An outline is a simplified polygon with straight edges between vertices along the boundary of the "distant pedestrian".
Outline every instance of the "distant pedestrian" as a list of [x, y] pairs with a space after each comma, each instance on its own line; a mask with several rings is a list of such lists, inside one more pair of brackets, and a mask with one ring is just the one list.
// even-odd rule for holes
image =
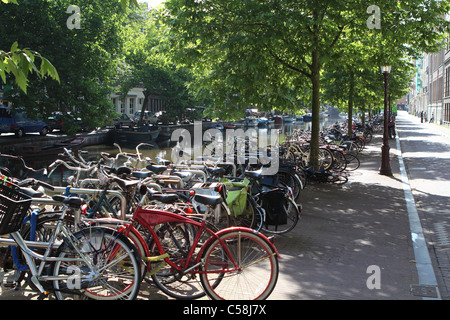
[[422, 110], [420, 113], [421, 121], [422, 124], [423, 122], [424, 115]]
[[434, 111], [432, 114], [429, 122], [432, 123], [434, 120]]

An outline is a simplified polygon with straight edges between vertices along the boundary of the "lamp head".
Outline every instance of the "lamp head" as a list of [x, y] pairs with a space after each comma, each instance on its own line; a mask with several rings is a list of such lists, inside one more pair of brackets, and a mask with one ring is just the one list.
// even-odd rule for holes
[[391, 68], [391, 66], [387, 66], [389, 65], [385, 66], [382, 66], [381, 69], [382, 74], [390, 74]]

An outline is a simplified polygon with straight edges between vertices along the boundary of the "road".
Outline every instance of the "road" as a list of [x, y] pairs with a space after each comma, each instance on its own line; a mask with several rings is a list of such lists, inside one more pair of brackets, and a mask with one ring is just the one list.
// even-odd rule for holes
[[402, 155], [420, 222], [422, 226], [423, 232], [442, 299], [448, 299], [450, 286], [450, 265], [449, 261], [450, 251], [450, 169], [450, 129], [433, 124], [421, 123], [419, 118], [409, 115], [405, 112], [400, 111], [397, 118], [397, 129]]

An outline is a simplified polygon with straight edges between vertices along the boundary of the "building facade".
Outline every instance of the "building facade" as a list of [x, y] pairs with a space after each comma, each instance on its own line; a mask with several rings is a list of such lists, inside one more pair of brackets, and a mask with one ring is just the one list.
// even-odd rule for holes
[[446, 51], [444, 55], [444, 67], [445, 73], [444, 77], [443, 100], [443, 107], [442, 124], [449, 126], [450, 126], [450, 37], [447, 43]]
[[[409, 112], [418, 116], [424, 114], [424, 120], [435, 123], [450, 126], [450, 37], [448, 37], [446, 42], [443, 46], [442, 50], [436, 53], [427, 54], [423, 54], [421, 58], [415, 61], [416, 71], [413, 84], [407, 97]], [[449, 14], [446, 19], [450, 19]]]
[[[136, 112], [141, 110], [145, 100], [144, 91], [144, 87], [139, 85], [131, 89], [130, 89], [126, 96], [121, 95], [119, 92], [116, 92], [111, 95], [112, 102], [115, 108], [115, 111], [120, 114], [127, 114], [131, 118], [133, 118]], [[148, 104], [146, 110], [153, 114], [165, 110], [165, 100], [159, 97], [151, 96], [148, 100]]]

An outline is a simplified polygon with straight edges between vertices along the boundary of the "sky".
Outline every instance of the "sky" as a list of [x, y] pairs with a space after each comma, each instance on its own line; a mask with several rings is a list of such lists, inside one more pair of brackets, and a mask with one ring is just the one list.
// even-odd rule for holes
[[158, 5], [164, 1], [165, 0], [138, 0], [138, 4], [140, 2], [147, 2], [149, 5], [149, 7], [153, 7]]

